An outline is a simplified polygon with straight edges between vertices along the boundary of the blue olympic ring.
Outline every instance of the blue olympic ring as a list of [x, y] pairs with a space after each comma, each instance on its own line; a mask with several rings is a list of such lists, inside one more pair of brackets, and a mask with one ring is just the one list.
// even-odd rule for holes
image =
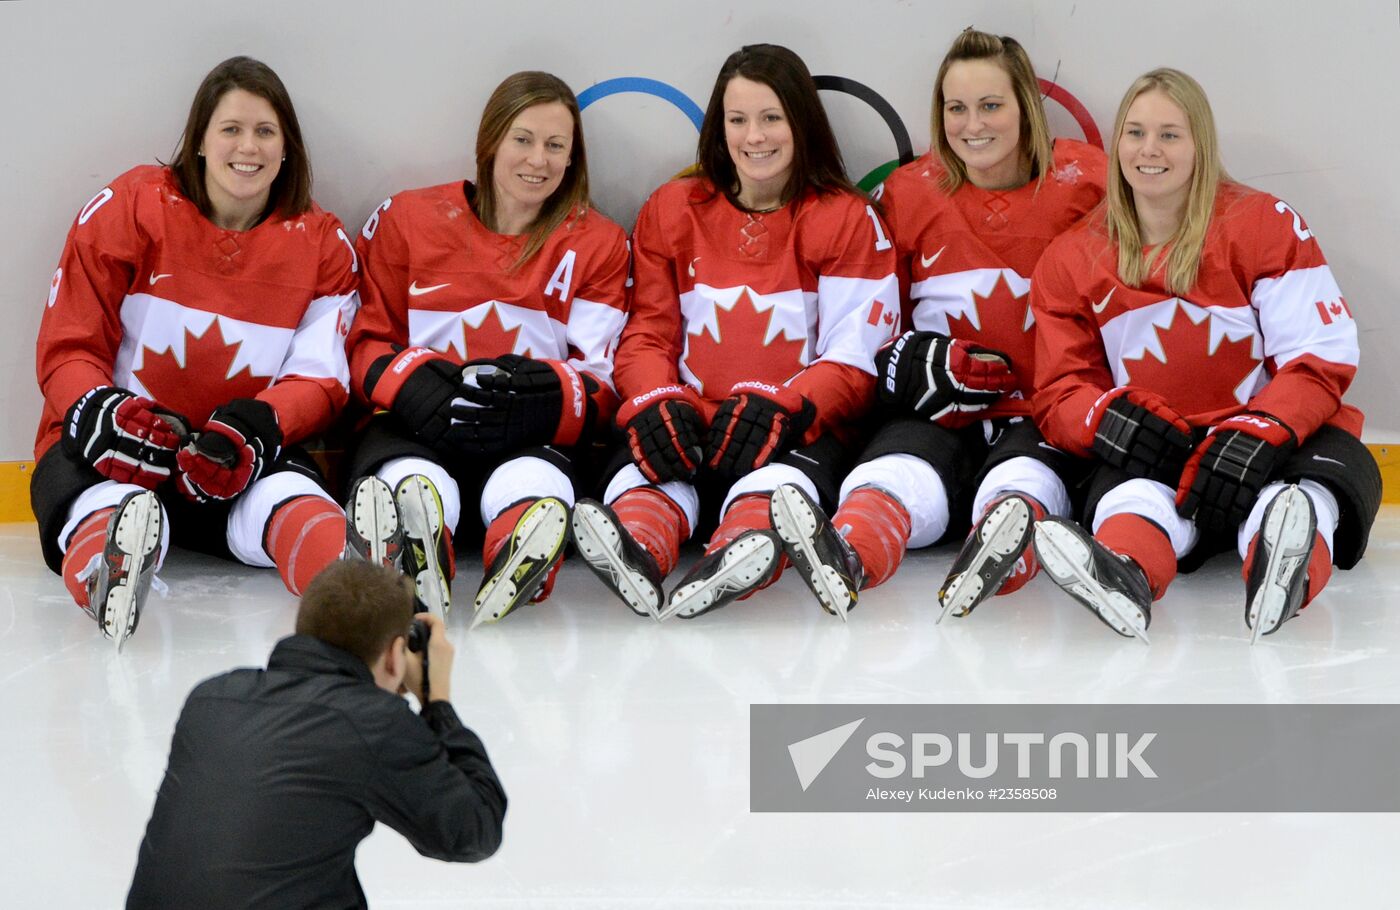
[[594, 84], [577, 95], [580, 110], [584, 109], [594, 102], [614, 94], [625, 93], [638, 93], [651, 95], [671, 103], [687, 116], [699, 133], [703, 122], [703, 111], [689, 96], [669, 84], [656, 80], [637, 77], [619, 77]]

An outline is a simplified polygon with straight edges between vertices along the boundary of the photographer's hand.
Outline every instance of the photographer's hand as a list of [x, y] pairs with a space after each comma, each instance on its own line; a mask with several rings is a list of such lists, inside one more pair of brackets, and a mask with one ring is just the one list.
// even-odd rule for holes
[[[455, 650], [448, 638], [445, 625], [439, 616], [428, 613], [420, 613], [415, 617], [427, 625], [429, 630], [428, 649], [428, 701], [450, 701], [451, 673]], [[420, 678], [412, 689], [422, 703], [422, 684]], [[413, 661], [421, 666], [421, 661]]]

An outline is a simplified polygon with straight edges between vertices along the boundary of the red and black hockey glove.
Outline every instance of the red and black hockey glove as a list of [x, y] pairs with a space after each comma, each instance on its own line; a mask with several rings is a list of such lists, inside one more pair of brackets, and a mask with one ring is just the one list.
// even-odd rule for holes
[[442, 455], [454, 454], [448, 435], [451, 427], [451, 403], [454, 398], [460, 397], [461, 381], [461, 367], [439, 353], [425, 347], [413, 347], [392, 355], [383, 355], [372, 364], [365, 378], [365, 395], [376, 405], [389, 411], [404, 430]]
[[810, 401], [790, 388], [757, 381], [736, 383], [719, 407], [710, 426], [705, 458], [707, 467], [726, 479], [737, 479], [767, 464], [780, 453], [793, 446], [815, 418], [815, 408]]
[[1278, 419], [1264, 413], [1250, 412], [1235, 416], [1216, 426], [1190, 457], [1181, 476], [1177, 492], [1177, 510], [1181, 516], [1193, 519], [1202, 532], [1227, 533], [1235, 531], [1248, 515], [1260, 492], [1298, 445], [1296, 434]]
[[673, 480], [690, 481], [702, 462], [704, 425], [699, 413], [700, 399], [689, 386], [673, 385], [660, 387], [634, 397], [623, 404], [616, 417], [617, 425], [623, 430], [634, 461], [641, 472], [651, 483], [662, 483]]
[[958, 415], [984, 410], [1017, 386], [1008, 356], [997, 351], [932, 332], [909, 331], [880, 349], [875, 356], [878, 395], [882, 404], [937, 422]]
[[153, 489], [171, 476], [176, 467], [176, 453], [183, 441], [182, 430], [188, 430], [184, 419], [125, 389], [117, 387], [99, 387], [86, 393], [73, 404], [65, 418], [62, 444], [64, 452], [91, 465], [104, 477]]
[[510, 353], [493, 359], [470, 361], [462, 370], [462, 383], [450, 408], [452, 426], [448, 435], [457, 450], [469, 454], [499, 453], [539, 445], [573, 445], [583, 439], [596, 421], [596, 405], [593, 396], [599, 389], [597, 381], [562, 361], [537, 360]]
[[1191, 426], [1154, 391], [1123, 385], [1104, 393], [1095, 402], [1086, 416], [1082, 443], [1098, 457], [1136, 477], [1148, 478], [1173, 486], [1177, 484], [1192, 447]]
[[259, 478], [280, 452], [282, 437], [275, 412], [269, 405], [257, 399], [236, 399], [214, 411], [193, 442], [180, 450], [177, 456], [180, 475], [176, 486], [185, 497], [196, 502], [230, 499], [238, 495]]

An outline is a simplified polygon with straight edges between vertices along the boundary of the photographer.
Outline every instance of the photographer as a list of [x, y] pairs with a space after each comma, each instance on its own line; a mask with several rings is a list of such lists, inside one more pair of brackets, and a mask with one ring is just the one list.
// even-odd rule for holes
[[[462, 725], [449, 701], [453, 650], [438, 616], [418, 614], [426, 640], [427, 687], [422, 656], [408, 651], [408, 632], [415, 621], [412, 583], [388, 568], [348, 561], [334, 563], [312, 581], [301, 600], [295, 634], [277, 643], [265, 669], [238, 669], [203, 682], [190, 695], [176, 724], [169, 762], [140, 851], [127, 907], [257, 908], [367, 905], [352, 863], [357, 846], [380, 820], [404, 835], [421, 854], [445, 860], [475, 862], [490, 856], [500, 845], [506, 798], [479, 739]], [[411, 690], [425, 706], [416, 717], [400, 694]]]

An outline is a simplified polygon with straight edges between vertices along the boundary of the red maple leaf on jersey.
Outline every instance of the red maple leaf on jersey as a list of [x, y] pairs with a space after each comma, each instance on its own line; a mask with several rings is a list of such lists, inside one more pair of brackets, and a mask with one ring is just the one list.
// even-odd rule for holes
[[248, 365], [231, 375], [232, 366], [241, 343], [226, 343], [219, 319], [215, 318], [200, 337], [186, 329], [184, 335], [184, 367], [176, 358], [173, 348], [156, 354], [148, 346], [143, 349], [143, 366], [133, 374], [157, 403], [188, 418], [197, 426], [202, 426], [213, 409], [237, 398], [250, 398], [268, 387], [272, 377], [254, 375]]
[[1240, 405], [1234, 391], [1261, 362], [1252, 355], [1253, 340], [1248, 337], [1235, 341], [1222, 334], [1214, 350], [1211, 346], [1211, 314], [1199, 310], [1199, 320], [1178, 303], [1169, 328], [1150, 326], [1160, 341], [1166, 360], [1160, 359], [1147, 348], [1139, 358], [1124, 358], [1123, 365], [1127, 377], [1126, 384], [1147, 388], [1162, 394], [1173, 408], [1183, 415], [1189, 417]]
[[960, 316], [949, 318], [949, 335], [1005, 354], [1010, 357], [1018, 388], [1026, 391], [1033, 390], [1035, 338], [1034, 332], [1026, 326], [1029, 319], [1029, 294], [1017, 296], [1010, 287], [1003, 271], [986, 297], [972, 292], [981, 328], [975, 327], [970, 319]]
[[519, 352], [515, 351], [521, 326], [508, 330], [503, 325], [498, 306], [493, 303], [489, 307], [489, 311], [482, 319], [479, 325], [474, 327], [463, 317], [462, 324], [464, 360], [499, 357], [505, 354], [519, 353], [525, 356], [531, 356], [529, 349]]
[[806, 339], [791, 339], [780, 330], [767, 343], [774, 307], [759, 313], [746, 288], [730, 309], [714, 307], [716, 330], [714, 338], [702, 326], [699, 332], [688, 336], [689, 349], [685, 357], [686, 365], [696, 377], [705, 396], [714, 399], [722, 397], [735, 382], [754, 380], [780, 384], [803, 368], [802, 356]]

